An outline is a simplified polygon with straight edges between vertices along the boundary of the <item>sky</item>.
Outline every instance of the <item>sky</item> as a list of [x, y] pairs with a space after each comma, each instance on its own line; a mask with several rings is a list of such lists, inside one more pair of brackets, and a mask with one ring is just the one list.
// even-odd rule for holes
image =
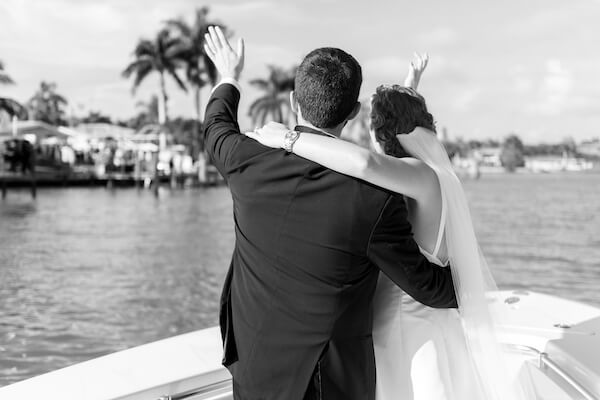
[[[239, 115], [242, 128], [251, 128], [247, 107], [261, 93], [247, 83], [252, 79], [267, 76], [267, 63], [290, 68], [312, 49], [325, 46], [339, 47], [351, 53], [362, 64], [364, 81], [360, 97], [367, 99], [379, 84], [402, 83], [413, 52], [429, 52], [431, 62], [419, 86], [439, 127], [445, 127], [451, 139], [500, 139], [515, 132], [527, 143], [558, 142], [570, 137], [578, 141], [600, 136], [600, 0], [455, 1], [355, 0], [57, 0], [0, 0], [0, 59], [17, 85], [0, 87], [0, 95], [26, 102], [43, 80], [56, 82], [60, 93], [67, 97], [71, 113], [84, 116], [89, 110], [97, 110], [116, 118], [127, 118], [135, 115], [137, 102], [146, 100], [159, 90], [157, 74], [150, 76], [133, 96], [130, 82], [120, 74], [132, 59], [132, 52], [139, 38], [152, 38], [167, 19], [181, 16], [191, 22], [196, 8], [208, 5], [211, 18], [225, 24], [246, 41], [246, 66], [241, 79], [243, 91]], [[168, 82], [170, 116], [193, 116], [193, 99]], [[204, 105], [209, 95], [209, 88], [203, 94]]]

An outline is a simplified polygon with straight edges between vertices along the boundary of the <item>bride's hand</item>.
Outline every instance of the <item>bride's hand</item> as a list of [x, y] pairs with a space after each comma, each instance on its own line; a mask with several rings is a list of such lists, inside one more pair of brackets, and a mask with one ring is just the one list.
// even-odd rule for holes
[[404, 86], [412, 88], [416, 90], [422, 75], [427, 66], [429, 59], [427, 52], [422, 55], [415, 53], [415, 58], [410, 64], [408, 73], [404, 83]]
[[283, 148], [285, 136], [289, 129], [288, 127], [280, 123], [273, 122], [269, 122], [261, 128], [255, 130], [250, 132], [245, 132], [244, 134], [249, 137], [268, 147], [275, 148]]

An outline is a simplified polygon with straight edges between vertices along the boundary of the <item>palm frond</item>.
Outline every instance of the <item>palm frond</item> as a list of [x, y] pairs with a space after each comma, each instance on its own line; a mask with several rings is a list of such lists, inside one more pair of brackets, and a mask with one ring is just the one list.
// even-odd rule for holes
[[203, 58], [202, 56], [204, 66], [210, 82], [213, 87], [216, 83], [218, 78], [218, 72], [215, 65], [214, 64], [206, 54], [203, 54]]
[[16, 101], [12, 99], [6, 98], [0, 98], [0, 110], [3, 110], [8, 113], [11, 117], [16, 116], [17, 118], [22, 120], [27, 119], [28, 115], [27, 108]]
[[258, 110], [262, 109], [262, 103], [263, 105], [265, 101], [262, 97], [257, 99], [249, 106], [248, 115], [251, 116], [252, 116], [256, 114]]
[[1, 59], [0, 62], [0, 83], [3, 84], [14, 84], [14, 82], [10, 76], [8, 75], [4, 69], [4, 64]]
[[1, 71], [0, 72], [0, 83], [3, 84], [14, 84], [14, 81], [5, 73]]
[[202, 88], [204, 86], [208, 83], [207, 81], [203, 79], [203, 75], [201, 70], [197, 67], [191, 66], [193, 65], [188, 65], [186, 68], [186, 80], [192, 85], [198, 88]]
[[176, 82], [180, 88], [186, 92], [187, 92], [187, 87], [178, 75], [176, 70], [174, 69], [168, 69], [167, 71]]
[[157, 49], [155, 43], [147, 39], [141, 39], [136, 46], [134, 50], [134, 54], [135, 58], [139, 58], [143, 56], [148, 56], [154, 58], [157, 54]]
[[179, 42], [172, 45], [168, 50], [168, 56], [176, 58], [181, 60], [186, 63], [190, 63], [198, 58], [198, 53], [188, 41], [180, 40]]
[[141, 67], [135, 71], [135, 75], [134, 80], [132, 87], [132, 93], [134, 93], [141, 83], [151, 72], [155, 70], [156, 69], [151, 66], [153, 65], [147, 65], [143, 67]]
[[273, 113], [272, 112], [271, 108], [264, 108], [258, 115], [257, 122], [259, 126], [264, 126], [265, 124], [269, 119], [269, 115]]
[[68, 103], [67, 99], [63, 96], [56, 93], [53, 93], [52, 96], [52, 101], [58, 104], [60, 104], [67, 105]]
[[192, 34], [192, 27], [184, 20], [180, 17], [181, 18], [167, 20], [166, 19], [165, 24], [167, 27], [175, 29], [181, 36], [186, 37], [190, 37]]
[[135, 73], [139, 70], [147, 68], [152, 68], [152, 60], [145, 58], [140, 58], [142, 59], [138, 59], [127, 66], [127, 68], [122, 72], [122, 76], [126, 78], [130, 78], [131, 74]]
[[250, 84], [251, 85], [256, 87], [262, 90], [268, 90], [270, 87], [270, 83], [268, 80], [262, 79], [254, 79], [249, 82]]

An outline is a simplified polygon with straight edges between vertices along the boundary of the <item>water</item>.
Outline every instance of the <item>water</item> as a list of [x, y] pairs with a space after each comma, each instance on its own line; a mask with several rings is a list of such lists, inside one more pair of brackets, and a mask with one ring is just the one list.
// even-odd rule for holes
[[518, 174], [510, 175], [487, 176], [478, 181], [464, 182], [469, 199], [474, 223], [482, 249], [500, 288], [522, 288], [555, 295], [600, 306], [600, 205], [600, 174], [567, 174], [545, 175]]
[[230, 213], [231, 201], [226, 188], [192, 191], [163, 191], [157, 200], [149, 191], [123, 190], [112, 192], [101, 189], [71, 189], [39, 190], [37, 202], [30, 201], [27, 193], [9, 192], [6, 200], [0, 203], [0, 384], [6, 384], [77, 362], [140, 344], [217, 324], [218, 298], [233, 244]]
[[[41, 189], [37, 201], [31, 201], [27, 192], [9, 191], [7, 199], [0, 202], [0, 386], [68, 365], [129, 347], [217, 324], [218, 299], [233, 245], [230, 196], [226, 188], [174, 191], [162, 190], [158, 199], [149, 192], [132, 189]], [[600, 228], [597, 217], [600, 213], [600, 174], [541, 175], [491, 175], [465, 183], [481, 245], [501, 287], [526, 288], [600, 306]]]

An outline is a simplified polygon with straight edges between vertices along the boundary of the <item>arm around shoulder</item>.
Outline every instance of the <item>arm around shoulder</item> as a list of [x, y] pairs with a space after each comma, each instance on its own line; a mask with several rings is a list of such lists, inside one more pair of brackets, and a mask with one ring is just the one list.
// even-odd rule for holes
[[422, 161], [412, 158], [398, 158], [373, 152], [368, 152], [357, 164], [357, 177], [375, 185], [396, 193], [400, 193], [415, 200], [420, 201], [429, 197], [440, 186], [436, 175], [434, 171]]
[[[430, 195], [432, 190], [438, 183], [434, 172], [424, 162], [410, 158], [398, 158], [376, 153], [352, 143], [346, 141], [308, 133], [302, 133], [294, 145], [293, 152], [300, 156], [308, 159], [340, 173], [364, 180], [375, 185], [397, 193], [401, 193], [407, 196], [418, 200]], [[269, 139], [265, 136], [278, 137], [263, 128], [262, 133], [255, 139], [264, 142]]]

